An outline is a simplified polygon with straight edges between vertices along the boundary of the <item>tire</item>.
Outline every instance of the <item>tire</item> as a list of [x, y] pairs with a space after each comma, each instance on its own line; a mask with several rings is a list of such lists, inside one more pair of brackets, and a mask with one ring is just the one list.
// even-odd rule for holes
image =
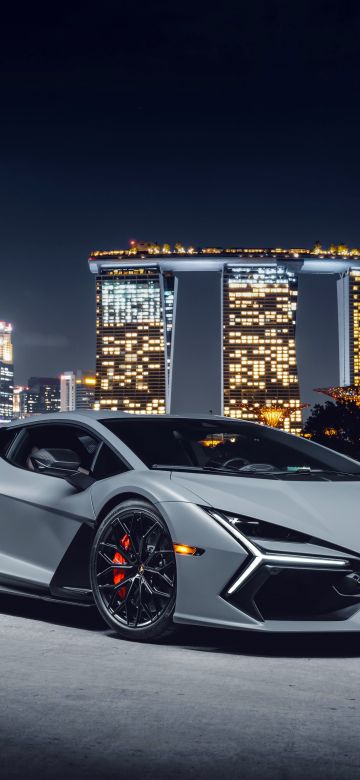
[[95, 603], [101, 615], [112, 629], [116, 631], [122, 638], [138, 641], [151, 641], [168, 637], [174, 629], [173, 618], [176, 596], [176, 562], [171, 537], [165, 521], [152, 505], [139, 499], [125, 501], [114, 508], [102, 521], [95, 536], [90, 557], [90, 579]]

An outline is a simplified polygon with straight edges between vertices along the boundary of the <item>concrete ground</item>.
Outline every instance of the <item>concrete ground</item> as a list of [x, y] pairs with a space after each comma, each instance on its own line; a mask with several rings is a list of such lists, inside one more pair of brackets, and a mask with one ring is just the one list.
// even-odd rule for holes
[[17, 778], [66, 778], [165, 779], [225, 780], [229, 778], [325, 778], [329, 779], [360, 778], [360, 636], [286, 637], [257, 636], [232, 632], [184, 629], [169, 643], [145, 645], [121, 641], [108, 631], [95, 611], [9, 598], [0, 599], [0, 778]]

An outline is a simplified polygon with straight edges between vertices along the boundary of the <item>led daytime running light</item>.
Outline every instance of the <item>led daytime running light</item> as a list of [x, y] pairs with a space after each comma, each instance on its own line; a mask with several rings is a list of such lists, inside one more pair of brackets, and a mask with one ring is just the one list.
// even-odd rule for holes
[[211, 515], [215, 519], [227, 530], [236, 537], [253, 557], [253, 559], [241, 574], [237, 580], [231, 585], [227, 592], [230, 595], [236, 591], [252, 573], [255, 569], [263, 563], [284, 564], [295, 564], [308, 566], [318, 566], [343, 567], [348, 565], [348, 561], [344, 559], [327, 558], [323, 557], [299, 555], [290, 555], [279, 553], [264, 553], [246, 537], [231, 524], [226, 521], [218, 512], [212, 510]]

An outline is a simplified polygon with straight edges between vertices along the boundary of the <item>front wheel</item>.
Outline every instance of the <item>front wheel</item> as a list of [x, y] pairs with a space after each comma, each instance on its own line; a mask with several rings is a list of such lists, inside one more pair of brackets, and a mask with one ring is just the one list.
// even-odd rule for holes
[[124, 638], [140, 641], [146, 641], [162, 638], [172, 631], [176, 592], [176, 566], [172, 540], [164, 520], [153, 507], [145, 502], [130, 500], [118, 505], [102, 521], [96, 534], [91, 552], [90, 565], [90, 578], [95, 602], [101, 614], [111, 628]]

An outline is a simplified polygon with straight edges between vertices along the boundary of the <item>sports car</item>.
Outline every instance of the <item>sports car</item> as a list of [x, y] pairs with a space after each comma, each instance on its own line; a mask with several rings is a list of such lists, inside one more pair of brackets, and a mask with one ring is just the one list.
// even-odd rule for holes
[[165, 637], [178, 623], [262, 631], [360, 631], [360, 463], [310, 441], [264, 425], [215, 416], [193, 417], [130, 415], [122, 412], [79, 412], [38, 415], [0, 428], [0, 592], [74, 604], [95, 605], [109, 626], [124, 638], [146, 641]]

